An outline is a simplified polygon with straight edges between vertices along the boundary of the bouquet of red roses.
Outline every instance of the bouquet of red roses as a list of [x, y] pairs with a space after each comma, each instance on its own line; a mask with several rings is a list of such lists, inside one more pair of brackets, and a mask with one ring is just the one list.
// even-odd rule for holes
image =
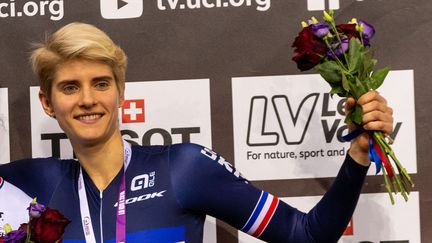
[[[335, 24], [334, 13], [331, 9], [330, 13], [323, 12], [323, 22], [319, 22], [316, 18], [312, 17], [308, 22], [302, 22], [303, 29], [295, 39], [293, 45], [295, 54], [292, 59], [296, 62], [299, 69], [305, 71], [314, 68], [327, 81], [331, 88], [330, 93], [345, 97], [352, 97], [356, 100], [362, 95], [371, 90], [375, 90], [382, 84], [390, 69], [386, 67], [378, 70], [373, 70], [377, 62], [370, 50], [370, 41], [375, 33], [374, 27], [363, 20], [352, 19], [348, 24]], [[370, 132], [369, 158], [376, 164], [376, 174], [383, 170], [385, 186], [389, 194], [392, 204], [394, 204], [393, 192], [400, 192], [407, 201], [410, 188], [414, 185], [408, 173], [398, 160], [390, 146], [392, 141], [389, 136], [379, 131]], [[359, 127], [353, 132], [344, 137], [348, 141], [364, 131], [361, 127], [362, 119], [362, 109], [360, 105], [356, 105], [352, 111], [347, 115], [345, 122], [349, 124], [354, 124]], [[390, 157], [397, 169], [397, 174], [391, 162]]]
[[0, 238], [0, 243], [52, 243], [61, 242], [61, 238], [64, 232], [65, 227], [71, 222], [66, 218], [57, 210], [46, 207], [43, 205], [36, 202], [35, 198], [28, 207], [29, 215], [29, 222], [21, 224], [18, 230], [12, 230], [10, 225], [6, 224], [4, 227], [6, 231], [6, 235]]

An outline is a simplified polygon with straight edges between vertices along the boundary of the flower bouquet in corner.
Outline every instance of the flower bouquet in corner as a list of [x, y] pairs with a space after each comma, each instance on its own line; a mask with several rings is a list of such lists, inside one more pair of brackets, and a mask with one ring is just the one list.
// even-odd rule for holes
[[[294, 50], [293, 58], [301, 72], [314, 68], [331, 87], [330, 93], [339, 95], [341, 97], [352, 97], [356, 100], [362, 95], [371, 90], [376, 90], [382, 84], [390, 69], [386, 67], [378, 70], [373, 70], [377, 62], [370, 49], [370, 41], [375, 33], [374, 27], [363, 20], [352, 19], [348, 24], [335, 24], [334, 13], [331, 9], [329, 13], [324, 10], [322, 23], [313, 17], [307, 22], [302, 22], [303, 29], [295, 39], [293, 44]], [[407, 202], [410, 189], [414, 184], [406, 170], [398, 160], [390, 145], [392, 141], [390, 136], [379, 131], [370, 131], [369, 157], [376, 165], [376, 173], [383, 171], [385, 186], [389, 194], [391, 203], [394, 204], [393, 191], [396, 195], [399, 191]], [[366, 131], [361, 128], [362, 118], [362, 109], [360, 105], [356, 105], [347, 116], [345, 122], [349, 124], [355, 124], [358, 128], [345, 137], [347, 141]]]
[[21, 224], [18, 230], [12, 230], [10, 225], [6, 224], [4, 227], [6, 234], [0, 238], [0, 243], [56, 243], [61, 242], [61, 238], [64, 232], [65, 227], [71, 222], [66, 218], [57, 210], [46, 207], [43, 205], [36, 202], [35, 198], [28, 207], [29, 215], [29, 222]]

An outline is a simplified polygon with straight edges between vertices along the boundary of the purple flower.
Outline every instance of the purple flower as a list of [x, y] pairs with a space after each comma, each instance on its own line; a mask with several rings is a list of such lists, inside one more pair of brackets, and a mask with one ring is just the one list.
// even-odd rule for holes
[[358, 23], [359, 25], [363, 25], [363, 37], [365, 37], [365, 36], [369, 39], [370, 39], [374, 36], [375, 32], [375, 30], [373, 26], [366, 22], [362, 20], [359, 20]]
[[27, 209], [28, 211], [29, 209], [29, 214], [31, 217], [32, 218], [39, 218], [41, 215], [45, 210], [45, 206], [41, 204], [34, 202], [33, 201]]
[[10, 232], [3, 237], [5, 243], [19, 243], [23, 241], [26, 237], [27, 235], [25, 230], [22, 229], [16, 230]]
[[312, 31], [312, 32], [316, 37], [321, 38], [325, 36], [329, 33], [329, 26], [325, 23], [316, 23], [311, 25]]
[[331, 45], [332, 49], [331, 47], [332, 50], [329, 50], [326, 55], [334, 59], [336, 59], [336, 57], [340, 57], [348, 50], [349, 46], [349, 39], [345, 37], [342, 37], [341, 39], [341, 43], [338, 43], [340, 42]]
[[373, 26], [366, 22], [361, 20], [359, 20], [358, 23], [359, 25], [363, 25], [363, 30], [362, 34], [363, 44], [366, 46], [370, 46], [369, 41], [370, 43], [370, 39], [374, 36], [375, 32], [375, 30]]

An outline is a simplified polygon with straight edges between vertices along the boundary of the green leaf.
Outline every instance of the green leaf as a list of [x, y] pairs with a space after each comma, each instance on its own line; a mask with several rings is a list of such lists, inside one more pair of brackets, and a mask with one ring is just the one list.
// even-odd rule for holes
[[363, 80], [362, 82], [357, 76], [356, 78], [356, 83], [358, 87], [358, 90], [357, 91], [359, 96], [360, 96], [368, 92], [371, 89], [367, 86], [369, 85]]
[[371, 76], [370, 87], [375, 90], [381, 86], [390, 70], [390, 68], [388, 67], [384, 67], [386, 68], [383, 68], [373, 72]]
[[350, 86], [350, 93], [356, 100], [362, 95], [368, 91], [366, 84], [365, 84], [356, 77], [351, 77], [355, 80], [350, 80], [349, 84]]
[[342, 72], [342, 86], [345, 91], [350, 92], [350, 88], [349, 81], [346, 76], [344, 72]]
[[361, 70], [359, 73], [359, 79], [363, 80], [368, 77], [369, 77], [376, 63], [376, 61], [373, 57], [371, 53], [368, 49], [365, 49], [364, 53], [363, 51], [363, 64], [361, 68], [359, 69]]
[[349, 42], [348, 62], [348, 67], [350, 72], [353, 73], [358, 72], [359, 68], [362, 64], [363, 57], [362, 52], [363, 47], [359, 40], [356, 38], [351, 38]]
[[368, 73], [372, 72], [373, 68], [377, 62], [377, 60], [372, 58], [374, 57], [373, 56], [370, 51], [365, 51], [364, 55], [363, 64], [364, 69], [366, 73]]
[[343, 95], [344, 91], [342, 87], [340, 86], [335, 86], [330, 90], [330, 94], [332, 95], [337, 94], [339, 96]]
[[326, 81], [330, 83], [340, 83], [342, 78], [341, 75], [341, 69], [337, 62], [333, 61], [329, 61], [320, 64], [315, 67], [315, 68]]
[[371, 86], [372, 88], [372, 79], [369, 77], [365, 77], [367, 78], [363, 79], [363, 81], [361, 81], [364, 87], [364, 89], [368, 91], [372, 89]]
[[362, 107], [358, 104], [357, 103], [354, 107], [354, 108], [350, 114], [347, 117], [348, 120], [357, 125], [361, 125], [362, 123], [362, 112], [363, 114]]

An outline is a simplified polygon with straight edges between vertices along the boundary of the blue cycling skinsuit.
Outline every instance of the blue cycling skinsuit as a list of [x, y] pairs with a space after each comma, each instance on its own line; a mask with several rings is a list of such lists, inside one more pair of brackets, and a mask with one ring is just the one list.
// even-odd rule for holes
[[[160, 243], [177, 242], [202, 242], [205, 215], [210, 215], [222, 220], [245, 232], [268, 242], [317, 242], [324, 243], [337, 241], [349, 222], [357, 202], [364, 179], [368, 168], [360, 165], [347, 156], [333, 184], [318, 204], [308, 213], [303, 213], [281, 201], [275, 196], [256, 188], [223, 158], [209, 149], [195, 144], [177, 144], [166, 146], [132, 146], [132, 157], [126, 172], [126, 186], [127, 242], [156, 242]], [[72, 221], [67, 227], [63, 239], [65, 243], [85, 242], [80, 211], [77, 184], [80, 166], [76, 160], [61, 160], [54, 158], [21, 160], [0, 166], [0, 176], [11, 186], [18, 188], [31, 198], [36, 197], [40, 203], [59, 210]], [[122, 169], [105, 190], [100, 192], [84, 171], [84, 181], [91, 218], [97, 242], [115, 242], [116, 212], [119, 188], [123, 173]], [[0, 190], [0, 212], [7, 216], [8, 198], [14, 198], [3, 186]]]

